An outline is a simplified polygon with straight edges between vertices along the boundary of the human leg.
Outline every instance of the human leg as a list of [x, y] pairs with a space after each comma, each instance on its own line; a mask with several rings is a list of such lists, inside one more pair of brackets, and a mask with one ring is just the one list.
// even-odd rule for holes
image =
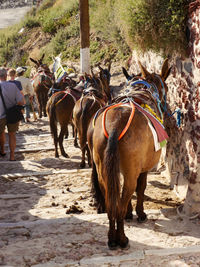
[[1, 156], [5, 156], [5, 147], [4, 149], [5, 143], [5, 131], [6, 119], [0, 119], [0, 154]]
[[10, 159], [11, 161], [15, 160], [15, 154], [14, 156], [16, 145], [16, 132], [18, 129], [18, 127], [19, 123], [15, 123], [17, 124], [8, 124], [8, 129], [9, 143], [10, 155]]
[[9, 141], [10, 155], [10, 159], [11, 161], [15, 160], [15, 156], [14, 154], [16, 146], [16, 134], [15, 132], [11, 132], [7, 134], [9, 135]]
[[30, 117], [30, 101], [28, 93], [27, 95], [24, 95], [25, 101], [25, 109], [26, 121], [27, 119], [27, 122]]

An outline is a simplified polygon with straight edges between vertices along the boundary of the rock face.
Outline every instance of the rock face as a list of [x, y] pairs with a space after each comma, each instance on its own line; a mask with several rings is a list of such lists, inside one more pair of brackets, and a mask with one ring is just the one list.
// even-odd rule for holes
[[[167, 147], [166, 159], [170, 172], [177, 172], [176, 178], [173, 182], [177, 191], [182, 198], [186, 197], [185, 203], [181, 210], [184, 215], [192, 216], [200, 212], [200, 136], [200, 41], [200, 4], [195, 2], [190, 6], [188, 18], [188, 31], [189, 35], [188, 52], [188, 58], [183, 58], [176, 55], [169, 59], [172, 67], [171, 74], [167, 81], [168, 89], [167, 102], [169, 106], [168, 111], [171, 115], [175, 110], [180, 109], [182, 115], [181, 118], [181, 126], [177, 128], [176, 112], [172, 117], [168, 117], [166, 121], [166, 128], [170, 137]], [[138, 73], [137, 62], [139, 59], [146, 66], [149, 71], [159, 71], [163, 62], [163, 58], [156, 54], [149, 52], [141, 55], [134, 51], [133, 52], [131, 65], [133, 73]]]

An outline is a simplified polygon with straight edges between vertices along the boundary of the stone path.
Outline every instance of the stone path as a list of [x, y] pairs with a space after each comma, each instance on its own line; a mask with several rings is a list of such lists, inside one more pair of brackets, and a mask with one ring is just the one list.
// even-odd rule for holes
[[[126, 250], [119, 249], [112, 251], [107, 248], [108, 219], [106, 214], [96, 214], [93, 200], [90, 190], [90, 183], [91, 169], [87, 167], [81, 170], [79, 168], [81, 157], [80, 149], [74, 147], [70, 129], [70, 138], [64, 141], [65, 148], [70, 158], [54, 158], [53, 142], [51, 137], [47, 117], [29, 124], [21, 124], [17, 137], [16, 162], [8, 162], [8, 153], [5, 158], [0, 158], [0, 266], [9, 267], [33, 267], [100, 266], [108, 267], [115, 266], [172, 267], [200, 266], [200, 222], [198, 218], [191, 220], [184, 221], [176, 215], [176, 207], [182, 203], [170, 188], [169, 179], [158, 172], [153, 172], [148, 175], [148, 182], [145, 194], [145, 211], [148, 215], [148, 221], [143, 224], [137, 224], [135, 213], [133, 221], [125, 223], [125, 230], [130, 242], [130, 247]], [[111, 83], [121, 86], [112, 88], [117, 92], [123, 85], [124, 77], [115, 75]], [[133, 209], [135, 207], [135, 195], [132, 200]]]
[[[70, 159], [63, 158], [55, 159], [53, 149], [48, 149], [53, 146], [49, 130], [48, 122], [46, 118], [31, 124], [22, 124], [20, 130], [17, 134], [17, 150], [16, 157], [18, 161], [10, 163], [7, 156], [0, 159], [0, 266], [21, 267], [25, 266], [40, 267], [91, 266], [200, 266], [200, 233], [199, 229], [200, 223], [198, 219], [191, 221], [184, 221], [177, 216], [176, 211], [172, 204], [174, 200], [166, 201], [159, 201], [161, 189], [162, 195], [166, 194], [165, 199], [176, 198], [167, 186], [168, 181], [158, 173], [153, 173], [149, 175], [147, 194], [150, 199], [147, 207], [148, 221], [143, 224], [138, 224], [135, 215], [133, 221], [125, 223], [125, 230], [130, 242], [130, 247], [126, 250], [117, 249], [116, 251], [110, 251], [107, 246], [108, 220], [106, 214], [96, 214], [90, 190], [90, 169], [79, 170], [80, 156], [80, 150], [73, 147], [73, 139], [65, 140], [65, 146], [70, 155]], [[157, 199], [159, 209], [151, 209], [153, 203]], [[156, 182], [161, 188], [156, 187]], [[155, 195], [151, 196], [153, 191]]]

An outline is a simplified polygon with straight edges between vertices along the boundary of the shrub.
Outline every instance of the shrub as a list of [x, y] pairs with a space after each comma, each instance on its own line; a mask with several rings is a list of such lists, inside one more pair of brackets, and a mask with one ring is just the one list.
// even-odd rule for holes
[[39, 27], [40, 26], [40, 22], [35, 18], [37, 17], [30, 16], [26, 16], [28, 17], [24, 20], [23, 25], [23, 26], [28, 28], [31, 29], [35, 27]]
[[[166, 55], [178, 52], [184, 55], [187, 47], [186, 33], [185, 35], [188, 4], [192, 1], [188, 0], [90, 0], [90, 22], [91, 38], [90, 42], [91, 62], [93, 64], [111, 57], [116, 60], [125, 60], [130, 54], [132, 49], [138, 49], [143, 51], [152, 50], [158, 52], [162, 51]], [[21, 48], [31, 33], [31, 29], [35, 27], [41, 27], [42, 31], [50, 33], [51, 41], [39, 50], [44, 51], [48, 61], [51, 62], [51, 55], [56, 55], [62, 52], [64, 57], [75, 59], [80, 58], [80, 47], [79, 6], [79, 0], [44, 0], [40, 8], [33, 8], [28, 12], [23, 21], [7, 30], [0, 31], [0, 63], [3, 64], [10, 61], [10, 65], [16, 62], [25, 62], [25, 58], [29, 56], [21, 50]], [[18, 32], [23, 26], [25, 30], [19, 38]]]
[[161, 50], [166, 54], [176, 52], [185, 53], [187, 45], [185, 32], [186, 28], [187, 8], [190, 1], [186, 0], [126, 0], [122, 3], [120, 0], [116, 0], [115, 11], [115, 15], [117, 18], [117, 24], [130, 47], [145, 51], [151, 49], [157, 52]]

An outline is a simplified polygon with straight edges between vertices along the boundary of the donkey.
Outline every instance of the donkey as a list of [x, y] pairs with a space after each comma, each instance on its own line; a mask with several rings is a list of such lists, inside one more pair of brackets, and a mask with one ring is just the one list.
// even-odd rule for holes
[[[63, 142], [64, 136], [68, 135], [68, 126], [69, 122], [71, 124], [72, 117], [72, 113], [74, 106], [76, 102], [81, 96], [84, 89], [84, 82], [83, 82], [73, 87], [65, 88], [65, 91], [59, 91], [53, 94], [52, 95], [49, 99], [47, 103], [47, 112], [49, 119], [50, 127], [52, 135], [54, 140], [55, 150], [55, 157], [59, 157], [58, 148], [58, 142], [60, 148], [61, 154], [65, 157], [69, 157], [67, 153], [65, 151], [63, 146]], [[57, 131], [57, 126], [58, 122], [60, 125], [60, 130], [59, 137]], [[75, 133], [74, 146], [77, 147], [77, 140], [76, 135]]]
[[111, 100], [109, 84], [110, 82], [110, 70], [99, 67], [100, 71], [99, 75], [92, 72], [92, 76], [88, 76], [86, 79], [87, 83], [87, 88], [80, 99], [77, 101], [73, 110], [73, 122], [77, 131], [78, 136], [81, 150], [82, 154], [82, 159], [80, 165], [81, 169], [85, 167], [85, 152], [87, 152], [88, 164], [91, 168], [91, 161], [90, 152], [87, 143], [87, 131], [89, 124], [92, 119], [94, 114], [102, 107], [106, 105], [107, 102]]
[[36, 60], [32, 58], [29, 59], [36, 64], [37, 74], [33, 77], [32, 81], [34, 90], [37, 98], [39, 112], [39, 116], [41, 119], [43, 114], [45, 118], [47, 116], [46, 111], [46, 106], [48, 99], [48, 92], [53, 82], [53, 76], [49, 69], [47, 65], [42, 63], [44, 57], [44, 53], [40, 59], [41, 60]]
[[[108, 245], [110, 249], [116, 249], [119, 245], [122, 249], [128, 246], [129, 241], [124, 232], [124, 219], [132, 219], [132, 210], [131, 199], [135, 190], [137, 195], [136, 213], [138, 217], [138, 222], [144, 222], [147, 217], [143, 209], [144, 193], [147, 182], [147, 173], [158, 163], [162, 149], [155, 150], [155, 144], [149, 120], [150, 115], [158, 125], [158, 119], [164, 111], [167, 89], [165, 82], [170, 72], [168, 65], [168, 60], [164, 60], [160, 75], [153, 73], [149, 73], [143, 65], [139, 62], [142, 74], [142, 78], [132, 84], [137, 87], [132, 93], [132, 97], [127, 98], [104, 109], [98, 116], [95, 121], [94, 129], [90, 126], [88, 132], [88, 143], [92, 156], [93, 161], [92, 168], [92, 179], [94, 195], [99, 206], [99, 210], [106, 210], [109, 220]], [[151, 109], [155, 117], [150, 114], [142, 106], [141, 102], [145, 103], [151, 103]], [[121, 189], [120, 182], [120, 172], [123, 176], [123, 184]], [[140, 92], [144, 92], [144, 102], [142, 100]], [[169, 136], [165, 135], [166, 139]]]

